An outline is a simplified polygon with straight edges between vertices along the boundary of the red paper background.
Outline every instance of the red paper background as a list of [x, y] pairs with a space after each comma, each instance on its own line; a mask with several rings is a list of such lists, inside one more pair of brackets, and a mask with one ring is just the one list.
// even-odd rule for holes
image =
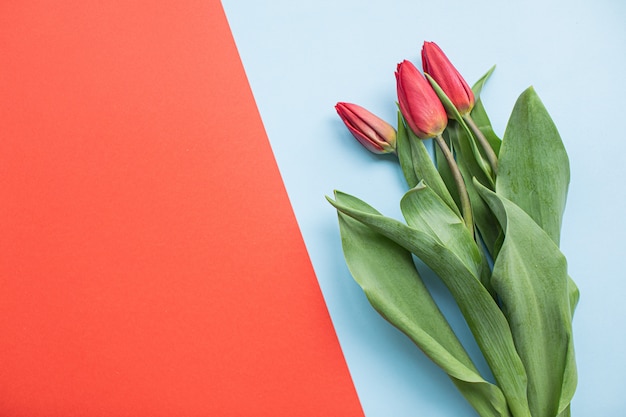
[[362, 413], [219, 1], [13, 1], [0, 6], [0, 193], [0, 416], [358, 416]]

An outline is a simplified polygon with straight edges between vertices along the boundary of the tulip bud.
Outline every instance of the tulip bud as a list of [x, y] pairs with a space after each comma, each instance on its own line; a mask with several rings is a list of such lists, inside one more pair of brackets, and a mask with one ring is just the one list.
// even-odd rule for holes
[[396, 137], [397, 133], [393, 126], [367, 110], [360, 106], [352, 103], [339, 102], [335, 107], [338, 114], [354, 137], [366, 148], [370, 151], [377, 154], [383, 154], [395, 152], [396, 144]]
[[396, 76], [397, 86], [397, 92], [400, 110], [410, 128], [418, 138], [423, 139], [431, 138], [439, 135], [443, 132], [447, 125], [447, 118], [445, 109], [430, 84], [414, 65], [409, 61], [405, 60], [397, 66]]
[[424, 42], [422, 50], [422, 65], [425, 73], [431, 76], [441, 88], [462, 116], [466, 115], [473, 109], [475, 101], [474, 94], [469, 86], [438, 45], [432, 42]]

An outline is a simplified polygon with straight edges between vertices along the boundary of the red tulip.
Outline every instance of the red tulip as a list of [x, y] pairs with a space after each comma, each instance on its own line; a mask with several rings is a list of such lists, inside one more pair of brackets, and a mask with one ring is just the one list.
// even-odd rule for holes
[[335, 107], [340, 117], [354, 137], [366, 148], [373, 153], [380, 154], [395, 152], [397, 131], [391, 125], [377, 116], [357, 104], [339, 102]]
[[444, 108], [432, 87], [425, 78], [411, 62], [405, 60], [398, 65], [396, 73], [397, 89], [398, 100], [401, 112], [412, 131], [421, 139], [427, 139], [440, 135], [446, 127], [448, 119]]
[[474, 94], [469, 86], [438, 45], [432, 42], [424, 42], [422, 50], [422, 65], [425, 73], [431, 76], [441, 88], [451, 101], [462, 116], [466, 115], [473, 109], [475, 101]]

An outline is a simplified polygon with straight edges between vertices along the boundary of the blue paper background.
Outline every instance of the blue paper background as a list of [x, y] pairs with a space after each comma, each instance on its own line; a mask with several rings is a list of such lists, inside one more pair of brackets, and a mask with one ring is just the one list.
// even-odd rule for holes
[[[481, 95], [497, 132], [501, 135], [516, 98], [526, 87], [533, 85], [558, 126], [570, 157], [572, 176], [562, 235], [562, 249], [568, 258], [570, 275], [578, 282], [582, 296], [574, 321], [580, 384], [573, 402], [573, 416], [614, 416], [626, 413], [625, 381], [626, 315], [624, 262], [626, 145], [622, 127], [626, 84], [626, 3], [619, 0], [571, 1], [530, 0], [525, 2], [488, 0], [471, 1], [335, 0], [222, 0], [274, 152], [366, 416], [371, 417], [436, 416], [465, 416], [476, 415], [450, 382], [416, 347], [375, 313], [350, 275], [343, 260], [334, 209], [323, 198], [337, 188], [362, 198], [387, 215], [399, 218], [398, 200], [406, 188], [393, 157], [377, 157], [364, 150], [346, 131], [333, 109], [337, 101], [357, 102], [395, 125], [395, 66], [405, 58], [418, 63], [422, 41], [436, 41], [471, 84], [496, 63], [497, 68]], [[428, 273], [425, 277], [473, 355], [478, 353], [444, 288]], [[237, 136], [234, 125], [232, 140], [247, 140]]]

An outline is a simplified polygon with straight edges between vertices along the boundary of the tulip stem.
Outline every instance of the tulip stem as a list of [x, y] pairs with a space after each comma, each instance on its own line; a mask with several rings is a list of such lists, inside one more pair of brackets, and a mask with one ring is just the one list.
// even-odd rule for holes
[[441, 135], [437, 135], [434, 139], [441, 150], [448, 164], [457, 188], [461, 204], [461, 209], [464, 221], [466, 226], [473, 235], [474, 233], [473, 218], [470, 200], [464, 180], [459, 168], [450, 149]]
[[464, 121], [468, 124], [478, 141], [485, 153], [494, 175], [497, 175], [498, 161], [496, 154], [483, 133], [478, 127], [472, 118], [469, 113], [463, 117]]

